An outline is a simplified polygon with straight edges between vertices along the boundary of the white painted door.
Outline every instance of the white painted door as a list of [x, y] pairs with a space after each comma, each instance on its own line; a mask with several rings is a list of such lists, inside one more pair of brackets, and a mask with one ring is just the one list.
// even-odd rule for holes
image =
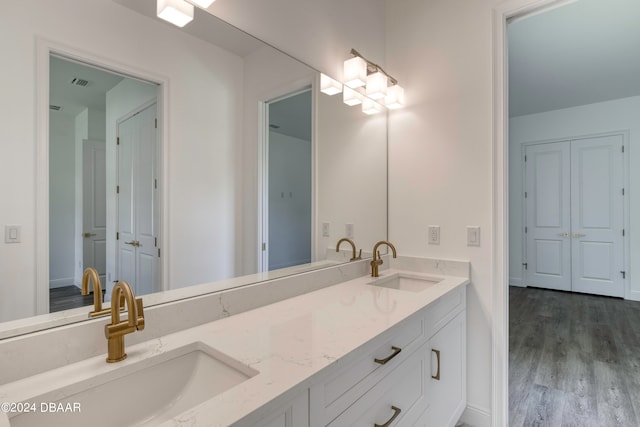
[[526, 146], [526, 175], [525, 180], [526, 224], [527, 284], [540, 287], [559, 290], [571, 290], [571, 240], [569, 236], [571, 231], [570, 200], [570, 141], [533, 145]]
[[624, 270], [623, 237], [624, 222], [623, 217], [624, 198], [622, 190], [624, 186], [622, 145], [624, 140], [622, 135], [607, 136], [572, 141], [572, 290], [579, 292], [620, 297], [624, 297], [624, 281], [620, 272]]
[[154, 104], [118, 123], [117, 198], [118, 239], [117, 244], [117, 280], [124, 280], [130, 283], [135, 293], [140, 295], [159, 291], [158, 274], [159, 265], [157, 243], [157, 198], [156, 162], [157, 155], [156, 144], [156, 104]]
[[623, 240], [624, 216], [624, 184], [623, 135], [611, 135], [526, 146], [526, 244], [527, 258], [526, 283], [531, 286], [611, 296], [624, 297], [624, 244]]
[[105, 141], [83, 140], [83, 178], [82, 182], [83, 188], [83, 253], [82, 270], [88, 267], [93, 267], [98, 271], [103, 287], [106, 282], [106, 168]]

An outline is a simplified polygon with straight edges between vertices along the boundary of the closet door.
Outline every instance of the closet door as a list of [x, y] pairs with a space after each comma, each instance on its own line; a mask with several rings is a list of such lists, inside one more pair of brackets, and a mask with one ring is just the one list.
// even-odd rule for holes
[[613, 135], [572, 141], [571, 181], [572, 193], [572, 291], [619, 297], [624, 297], [624, 283], [621, 272], [624, 268], [623, 255], [623, 209], [624, 203], [622, 191], [624, 185], [623, 170], [623, 135]]
[[571, 149], [570, 141], [526, 146], [525, 178], [526, 186], [526, 246], [527, 260], [526, 285], [559, 290], [571, 290], [571, 242], [570, 233], [571, 229], [570, 200], [570, 161]]

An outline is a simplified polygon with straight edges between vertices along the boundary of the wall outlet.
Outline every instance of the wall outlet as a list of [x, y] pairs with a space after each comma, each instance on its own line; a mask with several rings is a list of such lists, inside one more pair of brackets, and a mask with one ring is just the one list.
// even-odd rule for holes
[[326, 222], [323, 222], [322, 225], [322, 236], [325, 237], [330, 237], [330, 223]]
[[478, 226], [467, 226], [467, 246], [480, 246], [480, 227]]
[[440, 226], [434, 225], [430, 225], [432, 226], [428, 226], [428, 243], [430, 244], [439, 245], [440, 243]]
[[5, 243], [20, 243], [21, 241], [21, 226], [19, 225], [5, 225]]
[[353, 239], [354, 237], [354, 224], [345, 224], [345, 236], [348, 238]]

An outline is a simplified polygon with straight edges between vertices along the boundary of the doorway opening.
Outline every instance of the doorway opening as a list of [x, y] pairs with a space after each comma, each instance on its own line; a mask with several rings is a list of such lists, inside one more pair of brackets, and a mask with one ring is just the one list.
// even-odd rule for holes
[[263, 130], [262, 202], [262, 232], [261, 271], [270, 271], [310, 263], [313, 256], [314, 239], [312, 229], [313, 204], [312, 90], [309, 86], [303, 89], [264, 103], [264, 124], [268, 127]]
[[[160, 85], [125, 74], [50, 50], [48, 54], [49, 67], [48, 162], [49, 201], [48, 224], [48, 282], [38, 281], [38, 300], [39, 312], [51, 312], [93, 304], [93, 296], [80, 296], [80, 290], [83, 271], [90, 266], [98, 271], [105, 299], [109, 300], [113, 281], [128, 280], [138, 295], [161, 290], [159, 248], [161, 242], [158, 187], [162, 144], [157, 131], [156, 106], [160, 93]], [[123, 269], [124, 263], [118, 259], [117, 245], [121, 229], [128, 228], [115, 212], [123, 206], [122, 175], [123, 162], [118, 142], [119, 123], [126, 118], [134, 117], [153, 104], [153, 130], [147, 130], [147, 137], [154, 142], [138, 149], [135, 170], [152, 170], [153, 181], [143, 183], [147, 194], [135, 193], [128, 204], [129, 208], [152, 213], [151, 227], [153, 231], [154, 272], [153, 287], [138, 286], [139, 278], [127, 276]], [[134, 141], [139, 141], [144, 132], [137, 129]], [[46, 298], [46, 305], [40, 303]]]

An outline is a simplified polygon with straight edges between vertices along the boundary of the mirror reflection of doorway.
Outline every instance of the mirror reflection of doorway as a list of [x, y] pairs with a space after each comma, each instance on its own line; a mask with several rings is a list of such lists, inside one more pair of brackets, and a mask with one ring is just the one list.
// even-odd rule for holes
[[269, 271], [312, 262], [312, 100], [312, 89], [308, 88], [266, 103], [268, 121], [267, 160], [267, 197], [263, 198], [268, 206], [263, 210], [267, 215], [267, 231], [263, 247], [263, 265], [267, 265]]
[[[115, 185], [116, 167], [115, 149], [116, 121], [146, 102], [157, 98], [157, 85], [51, 53], [49, 67], [50, 106], [49, 122], [49, 312], [53, 312], [93, 304], [93, 295], [82, 296], [80, 290], [82, 275], [85, 268], [92, 267], [98, 271], [103, 291], [108, 291], [110, 282], [117, 279], [115, 242], [117, 230], [113, 208], [117, 190]], [[155, 166], [158, 155], [149, 153], [148, 157]]]

